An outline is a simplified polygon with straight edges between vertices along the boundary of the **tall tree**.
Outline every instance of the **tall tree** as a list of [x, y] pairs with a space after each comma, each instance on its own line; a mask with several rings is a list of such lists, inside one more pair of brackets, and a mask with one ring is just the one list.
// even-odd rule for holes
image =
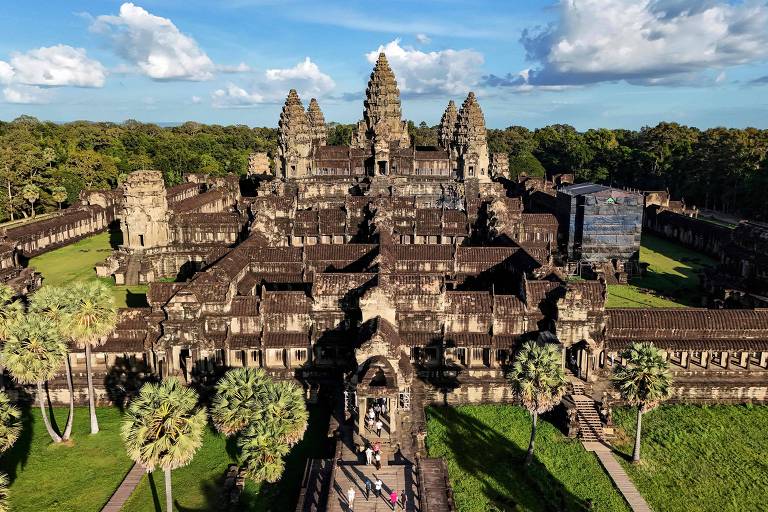
[[45, 405], [43, 384], [55, 376], [56, 372], [62, 367], [67, 353], [66, 346], [58, 331], [43, 317], [33, 314], [28, 314], [9, 326], [6, 342], [1, 353], [3, 363], [17, 382], [23, 385], [36, 384], [38, 402], [45, 426], [52, 440], [57, 443], [62, 441], [61, 436], [52, 427]]
[[4, 452], [11, 448], [17, 440], [22, 430], [21, 412], [16, 406], [11, 403], [10, 399], [6, 393], [0, 391], [0, 453]]
[[525, 466], [531, 465], [533, 457], [538, 416], [554, 408], [560, 401], [565, 392], [566, 382], [562, 364], [562, 356], [560, 351], [554, 344], [543, 344], [530, 341], [525, 343], [515, 357], [511, 370], [508, 376], [515, 395], [532, 416], [532, 427], [529, 445], [525, 459]]
[[633, 454], [633, 462], [638, 462], [640, 458], [642, 415], [655, 407], [662, 401], [667, 399], [671, 394], [672, 377], [669, 369], [669, 365], [662, 352], [651, 343], [634, 343], [621, 354], [622, 363], [615, 367], [612, 379], [622, 398], [629, 404], [637, 408], [637, 415], [635, 439]]
[[58, 209], [61, 210], [61, 206], [63, 202], [67, 199], [68, 195], [67, 189], [63, 186], [56, 186], [51, 189], [51, 196], [54, 201], [58, 204]]
[[92, 369], [92, 347], [103, 344], [106, 340], [107, 335], [114, 330], [117, 318], [113, 295], [108, 287], [100, 281], [82, 281], [74, 284], [71, 288], [71, 299], [67, 305], [67, 327], [69, 334], [79, 347], [85, 349], [87, 372], [91, 433], [95, 434], [99, 432], [98, 420], [96, 416]]
[[36, 215], [34, 204], [39, 199], [40, 195], [40, 188], [33, 184], [29, 183], [23, 187], [22, 191], [22, 195], [24, 199], [30, 203], [31, 217], [35, 219], [35, 213]]
[[262, 369], [239, 368], [228, 371], [217, 384], [217, 392], [211, 407], [212, 420], [218, 430], [228, 436], [239, 435], [237, 443], [242, 455], [247, 476], [258, 483], [262, 481], [275, 482], [282, 476], [284, 468], [284, 458], [292, 446], [302, 438], [307, 426], [308, 416], [302, 390], [291, 383], [283, 382], [275, 383]]
[[[71, 341], [69, 334], [69, 325], [68, 309], [72, 300], [72, 291], [67, 287], [61, 287], [46, 285], [30, 296], [29, 305], [29, 312], [45, 318], [59, 333], [63, 340]], [[64, 360], [65, 366], [65, 374], [69, 395], [69, 412], [65, 428], [62, 436], [63, 440], [68, 440], [71, 435], [74, 413], [74, 390], [73, 386], [71, 364], [68, 352]]]
[[205, 410], [197, 406], [198, 396], [196, 392], [180, 383], [179, 379], [169, 378], [158, 384], [150, 383], [145, 384], [129, 406], [121, 430], [127, 453], [130, 458], [150, 472], [159, 467], [164, 471], [165, 480], [166, 510], [172, 512], [173, 506], [171, 470], [188, 465], [201, 445], [206, 423], [206, 415]]

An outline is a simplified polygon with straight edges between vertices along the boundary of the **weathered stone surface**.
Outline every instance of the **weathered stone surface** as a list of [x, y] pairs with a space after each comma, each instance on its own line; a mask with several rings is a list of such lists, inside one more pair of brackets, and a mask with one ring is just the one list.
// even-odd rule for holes
[[358, 123], [358, 129], [353, 139], [352, 146], [360, 148], [368, 148], [373, 147], [376, 161], [384, 161], [389, 159], [389, 150], [392, 145], [403, 147], [410, 147], [410, 140], [407, 129], [407, 123], [401, 119], [401, 110], [400, 95], [395, 76], [389, 65], [385, 55], [381, 53], [378, 58], [370, 78], [366, 92], [364, 119]]
[[131, 173], [123, 185], [124, 200], [120, 216], [124, 236], [123, 244], [127, 249], [140, 250], [167, 245], [169, 241], [169, 213], [165, 187], [161, 171], [144, 170]]
[[325, 124], [324, 116], [316, 99], [312, 98], [310, 101], [307, 111], [307, 116], [310, 129], [310, 136], [313, 147], [318, 147], [326, 145], [327, 139], [327, 128]]
[[310, 124], [300, 99], [295, 89], [291, 89], [288, 95], [280, 116], [278, 136], [279, 151], [282, 167], [282, 178], [296, 178], [308, 176], [310, 172], [311, 139]]
[[254, 152], [249, 155], [247, 175], [251, 175], [270, 174], [270, 161], [266, 152]]
[[491, 155], [491, 159], [490, 172], [492, 177], [509, 178], [509, 159], [507, 153], [494, 153]]
[[490, 183], [489, 166], [489, 160], [486, 128], [482, 111], [473, 92], [470, 92], [463, 104], [459, 113], [459, 119], [456, 134], [456, 145], [463, 178], [476, 178], [482, 183]]
[[450, 151], [454, 143], [457, 128], [458, 118], [458, 113], [454, 101], [450, 100], [446, 109], [442, 116], [438, 130], [438, 144], [444, 149]]

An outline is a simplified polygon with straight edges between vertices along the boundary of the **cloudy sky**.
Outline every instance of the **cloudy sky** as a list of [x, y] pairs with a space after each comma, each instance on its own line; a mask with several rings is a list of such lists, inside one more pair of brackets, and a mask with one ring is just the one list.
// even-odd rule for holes
[[436, 124], [449, 98], [460, 102], [470, 89], [477, 93], [490, 128], [519, 124], [533, 128], [553, 123], [571, 123], [581, 130], [590, 127], [635, 128], [665, 120], [705, 127], [721, 125], [768, 127], [768, 0], [568, 0], [543, 2], [423, 0], [345, 2], [273, 0], [140, 0], [136, 2], [30, 0], [4, 3], [0, 29], [0, 119], [9, 120], [23, 113], [58, 122], [79, 119], [120, 121], [131, 118], [155, 122], [199, 121], [224, 124], [239, 123], [255, 126], [275, 126], [287, 89], [296, 88], [305, 103], [316, 96], [328, 120], [354, 122], [361, 117], [363, 91], [373, 63], [383, 48], [397, 74], [406, 118]]

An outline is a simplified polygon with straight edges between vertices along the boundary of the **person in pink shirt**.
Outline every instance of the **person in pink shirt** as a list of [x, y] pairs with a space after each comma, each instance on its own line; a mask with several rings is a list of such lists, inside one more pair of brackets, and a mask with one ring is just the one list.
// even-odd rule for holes
[[393, 490], [390, 495], [390, 504], [392, 508], [393, 512], [398, 502], [398, 494], [396, 490]]

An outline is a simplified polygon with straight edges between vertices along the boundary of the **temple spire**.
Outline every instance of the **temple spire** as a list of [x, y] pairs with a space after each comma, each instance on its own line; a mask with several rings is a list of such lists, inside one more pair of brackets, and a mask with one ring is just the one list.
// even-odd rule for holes
[[291, 89], [287, 97], [280, 116], [278, 133], [279, 155], [281, 160], [283, 173], [282, 177], [289, 178], [301, 177], [309, 175], [311, 140], [310, 125], [302, 103], [295, 89]]
[[458, 113], [454, 101], [450, 100], [446, 109], [442, 116], [438, 130], [438, 142], [441, 147], [446, 150], [449, 150], [454, 141], [456, 132], [456, 127], [458, 120]]
[[489, 162], [486, 127], [482, 111], [476, 99], [474, 92], [469, 92], [459, 112], [456, 136], [456, 144], [463, 178], [477, 178], [482, 182], [491, 182], [488, 171]]
[[307, 116], [309, 124], [311, 138], [313, 146], [318, 147], [326, 145], [327, 139], [327, 131], [324, 116], [316, 99], [312, 98], [310, 101], [307, 111]]

